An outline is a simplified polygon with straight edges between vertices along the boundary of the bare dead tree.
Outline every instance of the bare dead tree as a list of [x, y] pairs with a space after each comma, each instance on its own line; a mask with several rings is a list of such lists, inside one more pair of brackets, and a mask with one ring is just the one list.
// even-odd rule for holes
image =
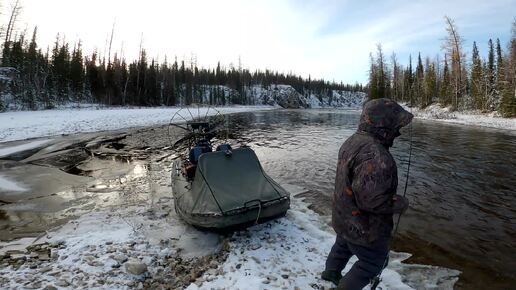
[[397, 101], [399, 101], [401, 92], [400, 93], [401, 83], [401, 79], [403, 79], [400, 73], [401, 73], [400, 67], [395, 53], [392, 53], [391, 57], [392, 71], [392, 98]]
[[137, 67], [137, 85], [136, 90], [137, 88], [138, 99], [140, 96], [140, 90], [139, 86], [140, 80], [140, 67], [142, 63], [143, 53], [143, 47], [142, 49], [143, 43], [143, 33], [142, 31], [141, 35], [139, 51], [139, 59]]
[[458, 33], [457, 28], [453, 20], [449, 17], [445, 15], [446, 30], [448, 34], [443, 44], [443, 48], [445, 51], [445, 53], [451, 61], [451, 76], [454, 82], [453, 88], [454, 90], [454, 99], [452, 103], [454, 109], [457, 109], [459, 100], [462, 96], [463, 88], [463, 74], [464, 72], [462, 59], [465, 57], [462, 48], [463, 40]]
[[116, 18], [113, 23], [110, 39], [109, 43], [108, 56], [108, 66], [112, 65], [111, 64], [111, 58], [110, 60], [111, 54], [112, 45], [114, 34], [116, 22]]
[[22, 7], [21, 6], [19, 0], [16, 0], [12, 6], [8, 24], [5, 33], [4, 45], [8, 44], [11, 40], [12, 36], [12, 34], [16, 25], [16, 22], [18, 17], [21, 12]]

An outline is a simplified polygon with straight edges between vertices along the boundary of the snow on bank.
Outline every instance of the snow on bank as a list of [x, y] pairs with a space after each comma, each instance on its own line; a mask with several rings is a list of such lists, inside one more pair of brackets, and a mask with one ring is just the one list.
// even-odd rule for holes
[[328, 96], [317, 97], [315, 94], [311, 94], [306, 98], [310, 108], [338, 108], [361, 109], [363, 104], [367, 99], [367, 94], [362, 92], [341, 91], [333, 90], [331, 98]]
[[417, 118], [428, 120], [432, 120], [449, 123], [493, 128], [511, 130], [516, 130], [516, 118], [504, 118], [497, 115], [497, 113], [484, 114], [474, 111], [467, 111], [463, 112], [451, 111], [450, 108], [444, 108], [439, 105], [441, 104], [433, 104], [424, 109], [414, 108], [409, 108], [405, 106], [406, 109], [412, 112], [415, 116]]
[[[231, 243], [231, 250], [227, 260], [222, 267], [222, 274], [216, 275], [208, 273], [201, 278], [204, 283], [194, 283], [189, 286], [188, 290], [207, 289], [324, 289], [335, 287], [330, 283], [320, 279], [320, 274], [324, 268], [326, 258], [335, 240], [335, 235], [323, 221], [319, 215], [308, 209], [306, 204], [294, 197], [292, 207], [285, 218], [250, 228], [249, 231], [235, 234]], [[415, 280], [407, 279], [397, 272], [411, 266], [400, 263], [411, 256], [408, 254], [391, 252], [390, 263], [382, 275], [382, 281], [378, 289], [452, 289], [458, 278], [459, 271], [423, 265], [419, 265], [413, 276], [420, 278]], [[357, 258], [353, 257], [344, 271], [348, 271]], [[417, 275], [423, 271], [427, 271], [427, 275]], [[403, 282], [409, 280], [412, 287]]]
[[[177, 256], [181, 252], [186, 252], [192, 256], [207, 255], [219, 251], [221, 243], [218, 235], [198, 231], [184, 224], [173, 214], [169, 217], [170, 201], [166, 199], [157, 202], [158, 207], [151, 209], [141, 206], [135, 206], [119, 208], [108, 211], [91, 212], [52, 231], [39, 239], [27, 238], [9, 242], [0, 243], [0, 264], [4, 253], [11, 250], [8, 264], [0, 266], [0, 285], [8, 289], [39, 289], [47, 286], [62, 289], [78, 288], [85, 289], [117, 289], [142, 288], [146, 280], [161, 281], [161, 286], [174, 287], [174, 279], [178, 278], [173, 272], [172, 264], [189, 256]], [[155, 288], [148, 284], [145, 288]], [[25, 251], [28, 245], [30, 251]], [[166, 280], [170, 284], [163, 284]]]
[[[218, 235], [200, 232], [182, 223], [172, 211], [172, 200], [160, 199], [156, 208], [128, 207], [86, 214], [77, 220], [71, 221], [62, 227], [50, 232], [37, 242], [48, 242], [52, 247], [49, 254], [42, 259], [41, 254], [26, 253], [27, 260], [16, 268], [12, 266], [0, 267], [0, 283], [9, 288], [38, 288], [53, 286], [58, 288], [119, 289], [150, 287], [162, 285], [172, 287], [168, 279], [179, 279], [178, 272], [171, 274], [178, 260], [177, 253], [196, 253], [203, 256], [220, 250], [221, 244]], [[308, 209], [306, 204], [294, 197], [292, 201], [292, 208], [285, 217], [235, 233], [230, 239], [227, 259], [222, 263], [212, 260], [201, 275], [187, 278], [192, 282], [186, 289], [328, 289], [331, 284], [319, 278], [327, 255], [335, 238], [334, 234], [320, 216]], [[381, 289], [452, 289], [459, 271], [421, 265], [407, 265], [400, 263], [411, 255], [400, 253], [391, 253], [391, 262], [382, 275]], [[188, 273], [198, 270], [186, 268], [180, 271]], [[2, 247], [8, 247], [10, 243], [3, 243]], [[14, 240], [13, 245], [21, 243]]]
[[[59, 110], [25, 111], [10, 112], [0, 113], [0, 142], [12, 141], [45, 136], [53, 136], [63, 134], [71, 134], [83, 132], [91, 132], [120, 129], [134, 127], [155, 125], [168, 123], [172, 117], [181, 108], [173, 107], [161, 108], [129, 109], [125, 108], [119, 109], [106, 109], [96, 110], [92, 108], [75, 110]], [[222, 107], [208, 110], [210, 115], [216, 114], [218, 110], [222, 114], [262, 110], [269, 110], [275, 108], [268, 106], [233, 106], [231, 107]], [[198, 107], [191, 108], [194, 117], [203, 116], [207, 113], [207, 107], [201, 107], [198, 112]], [[183, 117], [187, 119], [191, 119], [190, 114], [185, 111]], [[178, 122], [183, 120], [178, 118]]]
[[255, 104], [264, 104], [275, 106], [280, 106], [284, 108], [347, 108], [356, 109], [361, 108], [367, 96], [364, 92], [358, 92], [339, 90], [332, 90], [330, 93], [318, 94], [313, 93], [305, 94], [300, 93], [290, 85], [279, 85], [271, 85], [265, 89], [263, 86], [257, 85], [247, 88], [246, 95], [251, 98], [251, 102]]

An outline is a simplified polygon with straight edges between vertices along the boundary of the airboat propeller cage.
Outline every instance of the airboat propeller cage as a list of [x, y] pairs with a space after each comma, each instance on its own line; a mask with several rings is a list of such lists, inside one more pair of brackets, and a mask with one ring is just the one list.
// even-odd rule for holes
[[192, 121], [187, 123], [193, 130], [197, 130], [208, 129], [210, 125], [208, 122], [198, 122]]
[[284, 215], [288, 209], [290, 204], [289, 193], [273, 180], [264, 172], [254, 151], [249, 148], [239, 148], [232, 150], [231, 156], [222, 151], [202, 154], [199, 159], [194, 180], [191, 185], [185, 180], [180, 179], [173, 183], [174, 196], [176, 197], [176, 211], [189, 223], [204, 228], [222, 229], [259, 220], [264, 220], [279, 216]]

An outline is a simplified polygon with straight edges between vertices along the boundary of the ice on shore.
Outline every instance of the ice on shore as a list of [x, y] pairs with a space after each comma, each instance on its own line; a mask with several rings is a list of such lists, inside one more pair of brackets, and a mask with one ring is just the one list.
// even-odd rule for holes
[[47, 143], [52, 140], [37, 140], [31, 142], [13, 146], [0, 146], [0, 157], [3, 157], [11, 155], [16, 153], [38, 148], [38, 147]]
[[0, 192], [4, 191], [11, 192], [23, 192], [28, 190], [27, 188], [14, 181], [9, 179], [6, 177], [2, 175], [0, 175]]
[[[39, 137], [86, 132], [92, 132], [146, 126], [166, 124], [171, 121], [173, 115], [181, 109], [177, 107], [160, 107], [156, 108], [121, 108], [99, 109], [90, 108], [80, 109], [52, 110], [30, 111], [19, 111], [0, 113], [0, 142], [20, 140]], [[196, 107], [190, 108], [191, 114], [185, 110], [182, 114], [184, 118], [177, 118], [176, 122], [187, 120], [193, 117], [217, 114], [219, 112], [223, 114], [275, 109], [275, 107], [269, 106], [233, 106], [229, 107], [220, 107], [208, 109], [208, 107]]]

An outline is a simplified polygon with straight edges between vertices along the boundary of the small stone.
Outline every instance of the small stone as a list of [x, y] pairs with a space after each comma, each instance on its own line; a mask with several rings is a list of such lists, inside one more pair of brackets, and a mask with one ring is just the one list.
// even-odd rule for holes
[[125, 266], [126, 271], [134, 275], [140, 275], [146, 272], [147, 270], [147, 265], [143, 263], [136, 261], [130, 261], [126, 263]]
[[27, 284], [23, 287], [26, 289], [36, 289], [40, 288], [40, 285], [38, 286], [34, 284], [29, 284], [28, 282], [24, 284]]
[[281, 277], [285, 279], [288, 279], [289, 275], [285, 274], [282, 274]]
[[57, 259], [59, 255], [58, 255], [57, 251], [52, 251], [50, 257], [53, 259]]
[[218, 268], [218, 264], [217, 261], [213, 260], [210, 262], [210, 266], [213, 270], [214, 269]]
[[255, 261], [257, 264], [261, 264], [261, 262], [257, 257], [253, 256], [251, 256], [251, 259]]
[[52, 276], [56, 276], [61, 273], [60, 272], [60, 271], [56, 271], [48, 273], [48, 275]]
[[50, 271], [53, 269], [49, 266], [46, 266], [40, 269], [41, 274], [42, 273], [45, 273]]
[[57, 286], [62, 287], [66, 287], [70, 285], [69, 282], [68, 282], [65, 280], [61, 279], [57, 281], [56, 284]]
[[128, 259], [128, 257], [124, 255], [120, 254], [117, 254], [113, 255], [112, 259], [116, 261], [121, 264], [125, 263]]
[[43, 290], [57, 290], [57, 288], [51, 285], [47, 285], [44, 289], [43, 287]]

